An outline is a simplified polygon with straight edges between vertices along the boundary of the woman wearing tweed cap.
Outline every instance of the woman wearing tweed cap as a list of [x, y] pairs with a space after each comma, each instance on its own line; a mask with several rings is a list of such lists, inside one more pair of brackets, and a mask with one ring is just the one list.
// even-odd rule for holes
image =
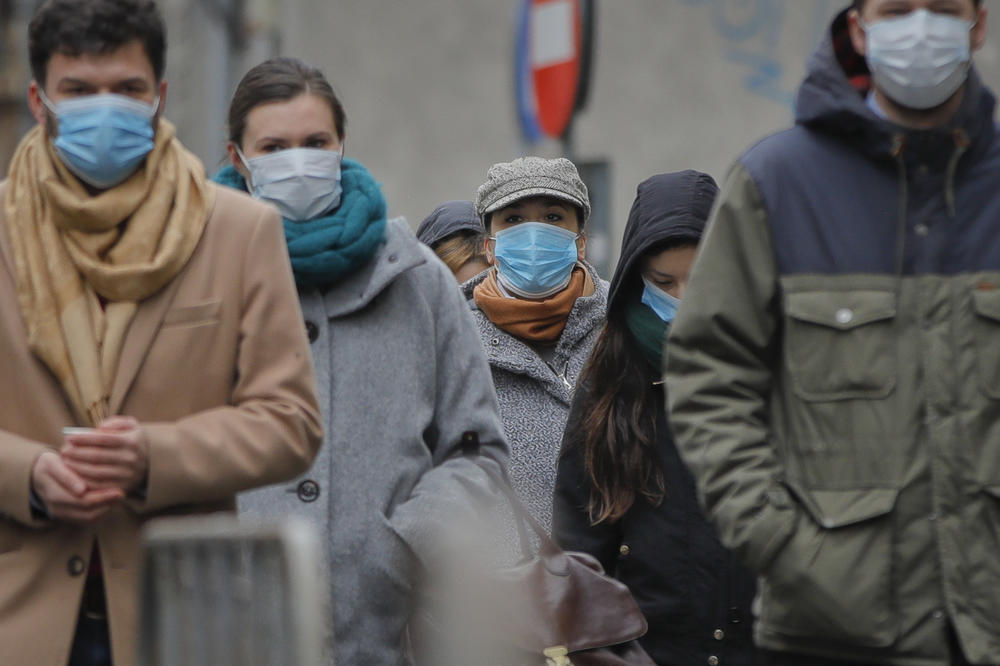
[[535, 516], [549, 530], [558, 451], [576, 380], [603, 325], [609, 286], [585, 260], [586, 238], [583, 231], [591, 210], [587, 189], [570, 160], [527, 157], [491, 166], [485, 183], [477, 191], [476, 208], [486, 228], [485, 252], [492, 268], [462, 285], [471, 304], [492, 371], [505, 432], [511, 448], [510, 482]]

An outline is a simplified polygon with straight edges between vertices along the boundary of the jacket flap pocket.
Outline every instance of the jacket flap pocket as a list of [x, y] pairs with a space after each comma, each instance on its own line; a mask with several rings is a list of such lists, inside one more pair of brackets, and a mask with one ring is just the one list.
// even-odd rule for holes
[[976, 312], [983, 317], [1000, 321], [1000, 290], [994, 289], [990, 290], [976, 289], [973, 292], [973, 304]]
[[843, 330], [847, 330], [873, 322], [894, 317], [896, 312], [895, 297], [894, 293], [889, 291], [808, 291], [786, 293], [784, 299], [785, 310], [789, 317], [802, 321]]
[[827, 529], [843, 527], [879, 517], [890, 513], [895, 505], [899, 490], [894, 488], [872, 488], [845, 490], [806, 490], [792, 486], [793, 492], [817, 524]]
[[203, 323], [217, 320], [221, 307], [221, 301], [214, 301], [193, 305], [183, 306], [174, 308], [167, 312], [163, 321], [163, 326], [197, 323]]

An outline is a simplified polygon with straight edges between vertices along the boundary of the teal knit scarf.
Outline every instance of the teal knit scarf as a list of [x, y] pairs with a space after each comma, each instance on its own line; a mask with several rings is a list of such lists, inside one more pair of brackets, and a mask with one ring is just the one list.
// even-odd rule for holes
[[[301, 287], [327, 287], [352, 274], [372, 258], [386, 235], [386, 202], [379, 185], [363, 165], [353, 160], [342, 159], [341, 182], [343, 190], [340, 204], [330, 215], [300, 222], [283, 219], [285, 236], [296, 284]], [[224, 168], [213, 177], [214, 182], [247, 192], [248, 188], [243, 176], [231, 165]]]
[[662, 354], [668, 326], [653, 310], [644, 304], [638, 298], [625, 305], [625, 319], [627, 327], [638, 344], [644, 357], [658, 375], [662, 370]]

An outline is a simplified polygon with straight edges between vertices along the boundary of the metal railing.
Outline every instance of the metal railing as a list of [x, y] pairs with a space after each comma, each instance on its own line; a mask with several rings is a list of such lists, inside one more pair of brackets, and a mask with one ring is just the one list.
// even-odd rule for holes
[[329, 663], [328, 652], [332, 637], [328, 593], [316, 539], [310, 527], [294, 520], [277, 523], [245, 523], [232, 516], [156, 520], [147, 529], [144, 541], [144, 566], [140, 586], [141, 602], [139, 666], [310, 666]]

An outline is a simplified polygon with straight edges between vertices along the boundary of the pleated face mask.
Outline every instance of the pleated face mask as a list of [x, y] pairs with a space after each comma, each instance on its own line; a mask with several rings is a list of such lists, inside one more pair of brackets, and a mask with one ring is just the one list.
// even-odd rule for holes
[[970, 32], [975, 22], [919, 8], [899, 18], [888, 18], [863, 26], [867, 36], [867, 61], [875, 82], [890, 99], [907, 108], [926, 109], [936, 107], [948, 100], [966, 80], [970, 61]]
[[151, 105], [126, 96], [114, 94], [98, 94], [69, 99], [53, 104], [39, 87], [39, 95], [43, 103], [58, 119], [58, 133], [53, 144], [61, 160], [80, 179], [97, 188], [106, 189], [121, 183], [131, 175], [154, 147], [154, 132], [152, 121], [159, 104], [159, 97]]
[[641, 298], [641, 302], [653, 310], [661, 320], [667, 323], [672, 322], [680, 305], [681, 301], [660, 288], [646, 278], [647, 277], [641, 277], [645, 286]]
[[523, 222], [499, 232], [494, 237], [496, 242], [495, 255], [498, 266], [498, 280], [505, 289], [526, 298], [543, 298], [559, 292], [569, 284], [574, 266], [578, 259], [576, 240], [580, 235], [557, 226], [540, 222]]
[[295, 221], [305, 221], [317, 218], [340, 205], [342, 191], [341, 178], [341, 152], [312, 148], [289, 148], [249, 159], [237, 148], [237, 152], [250, 172], [251, 180], [251, 192], [254, 197], [274, 204], [285, 218]]

